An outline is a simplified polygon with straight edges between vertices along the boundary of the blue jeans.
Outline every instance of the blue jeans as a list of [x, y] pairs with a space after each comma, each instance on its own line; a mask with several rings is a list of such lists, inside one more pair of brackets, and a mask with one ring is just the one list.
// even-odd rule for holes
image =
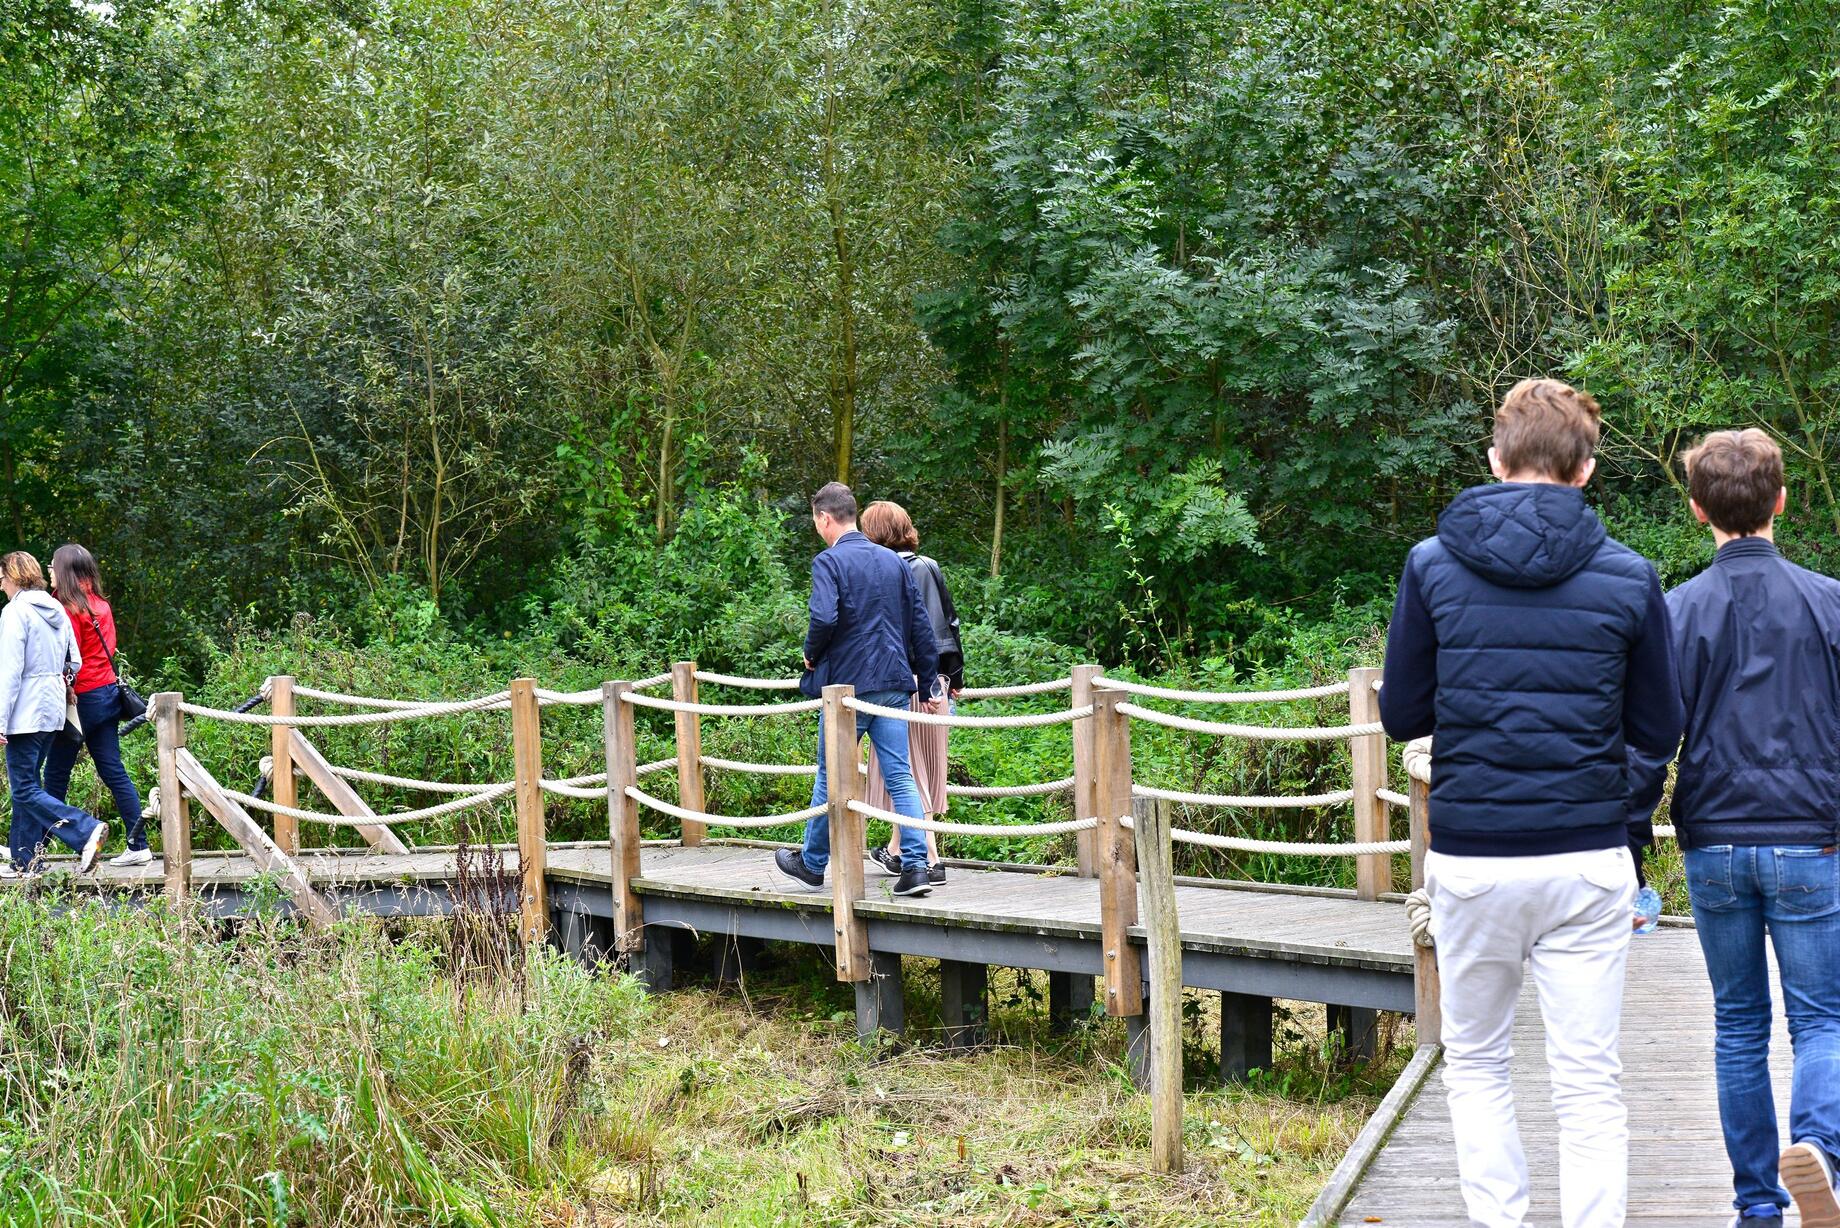
[[51, 796], [40, 782], [46, 755], [57, 735], [49, 732], [9, 734], [4, 752], [13, 810], [8, 842], [14, 864], [23, 870], [34, 862], [47, 835], [52, 834], [74, 851], [80, 851], [100, 822], [92, 816]]
[[[856, 712], [857, 742], [866, 734], [872, 742], [894, 810], [903, 816], [921, 819], [925, 815], [910, 765], [908, 722]], [[813, 873], [823, 874], [830, 858], [829, 815], [821, 815], [807, 821], [802, 852], [804, 863]], [[927, 860], [924, 833], [916, 828], [901, 826], [899, 832], [903, 869], [926, 868]], [[824, 805], [828, 800], [827, 771], [824, 752], [823, 720], [820, 716], [817, 773], [810, 805]], [[871, 692], [857, 696], [863, 702], [885, 707], [907, 709], [912, 695], [902, 692]]]
[[[127, 848], [135, 850], [148, 848], [140, 797], [122, 762], [119, 741], [120, 718], [118, 685], [110, 684], [77, 695], [77, 707], [85, 738], [97, 775], [112, 796], [118, 814], [124, 824]], [[46, 757], [43, 786], [56, 800], [67, 800], [70, 777], [81, 746], [56, 738]]]
[[1685, 864], [1694, 917], [1714, 991], [1716, 1032], [1715, 1058], [1721, 1116], [1727, 1152], [1734, 1170], [1735, 1207], [1754, 1212], [1772, 1204], [1784, 1208], [1790, 1202], [1778, 1179], [1779, 1138], [1768, 1063], [1772, 1008], [1765, 942], [1766, 933], [1776, 953], [1794, 1058], [1790, 1120], [1792, 1140], [1814, 1142], [1840, 1163], [1840, 852], [1808, 846], [1718, 846], [1686, 850]]

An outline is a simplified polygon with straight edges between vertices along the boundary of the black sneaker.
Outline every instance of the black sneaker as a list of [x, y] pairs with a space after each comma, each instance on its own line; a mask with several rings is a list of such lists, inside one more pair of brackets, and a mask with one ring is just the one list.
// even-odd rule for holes
[[897, 877], [903, 872], [900, 857], [883, 846], [872, 849], [869, 854], [871, 860], [887, 875]]
[[927, 870], [929, 883], [934, 886], [943, 885], [946, 881], [946, 868], [942, 862], [929, 863]]
[[894, 894], [898, 896], [919, 897], [927, 894], [932, 890], [927, 868], [918, 866], [902, 872], [892, 888]]
[[774, 852], [775, 867], [779, 874], [792, 881], [799, 890], [814, 892], [824, 890], [824, 874], [811, 872], [804, 863], [801, 852], [791, 849], [781, 849]]

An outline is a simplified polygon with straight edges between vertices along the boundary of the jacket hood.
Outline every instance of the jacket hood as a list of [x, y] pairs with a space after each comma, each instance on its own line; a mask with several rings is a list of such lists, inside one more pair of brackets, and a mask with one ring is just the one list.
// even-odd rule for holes
[[1541, 483], [1502, 483], [1468, 488], [1457, 496], [1439, 518], [1437, 538], [1471, 571], [1494, 583], [1513, 588], [1542, 588], [1558, 584], [1583, 568], [1607, 538], [1607, 531], [1578, 488]]
[[63, 609], [57, 599], [44, 590], [36, 589], [22, 589], [15, 600], [21, 604], [23, 610], [28, 610], [38, 616], [55, 629], [64, 615]]

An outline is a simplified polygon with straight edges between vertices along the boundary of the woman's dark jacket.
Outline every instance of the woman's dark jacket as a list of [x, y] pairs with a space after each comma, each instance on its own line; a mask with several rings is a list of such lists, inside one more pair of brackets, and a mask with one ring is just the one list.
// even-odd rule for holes
[[[964, 687], [964, 658], [959, 618], [939, 565], [932, 558], [909, 551], [900, 551], [900, 556], [912, 570], [931, 624], [938, 655], [938, 674], [946, 676], [954, 693]], [[923, 680], [922, 695], [930, 692], [930, 686]]]

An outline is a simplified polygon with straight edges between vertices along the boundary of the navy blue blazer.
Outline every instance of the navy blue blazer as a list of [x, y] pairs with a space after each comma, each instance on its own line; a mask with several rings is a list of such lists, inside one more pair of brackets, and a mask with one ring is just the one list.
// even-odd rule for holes
[[801, 681], [802, 692], [816, 696], [824, 685], [854, 685], [857, 694], [897, 691], [912, 696], [918, 678], [930, 682], [937, 674], [938, 656], [934, 632], [911, 569], [895, 552], [871, 542], [859, 531], [851, 530], [813, 559], [808, 631], [804, 643], [804, 655], [814, 668]]

